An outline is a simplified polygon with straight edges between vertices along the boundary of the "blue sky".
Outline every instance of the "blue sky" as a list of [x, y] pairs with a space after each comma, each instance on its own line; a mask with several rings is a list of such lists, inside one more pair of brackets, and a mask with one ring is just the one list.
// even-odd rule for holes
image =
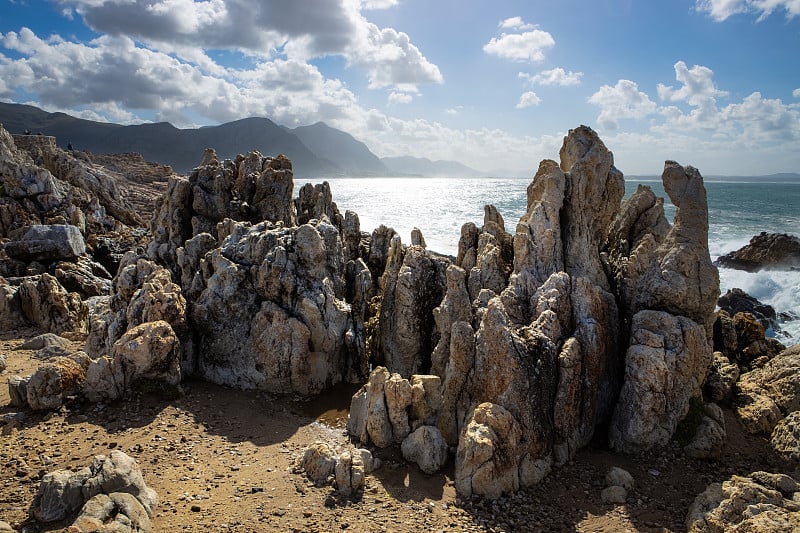
[[750, 175], [800, 171], [800, 0], [522, 0], [202, 0], [3, 0], [0, 15], [0, 100], [32, 104], [92, 119], [126, 123], [166, 120], [180, 127], [214, 124], [249, 116], [266, 116], [289, 127], [323, 121], [361, 139], [379, 156], [407, 155], [457, 160], [486, 172], [532, 176], [542, 158], [557, 158], [561, 140], [569, 129], [584, 123], [598, 130], [624, 174], [659, 174], [665, 158], [696, 166], [705, 174]]

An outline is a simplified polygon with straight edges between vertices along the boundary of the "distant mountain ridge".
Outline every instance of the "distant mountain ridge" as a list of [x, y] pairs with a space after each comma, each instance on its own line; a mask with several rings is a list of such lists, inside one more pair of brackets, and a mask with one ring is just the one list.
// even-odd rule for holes
[[385, 157], [381, 159], [383, 163], [393, 174], [400, 175], [413, 175], [430, 176], [453, 177], [477, 177], [484, 176], [486, 174], [457, 162], [442, 160], [433, 161], [429, 159], [410, 156], [400, 156], [398, 157]]
[[199, 163], [205, 148], [213, 147], [220, 158], [235, 158], [238, 154], [256, 150], [265, 155], [283, 154], [291, 158], [296, 176], [305, 177], [424, 175], [476, 176], [481, 173], [453, 161], [435, 161], [418, 158], [387, 158], [390, 164], [379, 158], [364, 144], [347, 133], [320, 122], [292, 129], [278, 124], [267, 118], [251, 117], [213, 126], [190, 129], [180, 129], [167, 122], [124, 125], [92, 121], [78, 118], [62, 113], [50, 113], [33, 106], [18, 104], [0, 103], [0, 122], [11, 133], [29, 132], [55, 136], [60, 147], [70, 144], [76, 149], [99, 153], [139, 152], [146, 160], [170, 165], [178, 173], [187, 173]]

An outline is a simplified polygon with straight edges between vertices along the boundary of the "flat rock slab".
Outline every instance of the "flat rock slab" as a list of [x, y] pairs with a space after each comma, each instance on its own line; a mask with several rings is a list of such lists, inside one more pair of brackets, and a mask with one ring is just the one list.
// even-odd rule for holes
[[73, 259], [85, 253], [86, 249], [84, 239], [78, 227], [70, 225], [34, 225], [24, 227], [12, 233], [12, 241], [5, 245], [5, 250], [9, 257], [25, 261], [52, 261]]

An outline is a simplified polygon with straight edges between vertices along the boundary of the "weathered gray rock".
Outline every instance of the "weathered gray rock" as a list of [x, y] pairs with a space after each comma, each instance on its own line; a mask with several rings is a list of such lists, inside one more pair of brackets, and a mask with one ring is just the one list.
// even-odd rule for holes
[[713, 402], [730, 401], [734, 387], [740, 375], [740, 370], [738, 366], [730, 361], [722, 352], [714, 352], [714, 358], [710, 369], [702, 389]]
[[797, 485], [789, 476], [762, 472], [755, 472], [746, 477], [735, 475], [723, 482], [710, 484], [704, 492], [697, 496], [689, 509], [686, 519], [686, 530], [692, 533], [725, 531], [776, 532], [792, 532], [800, 529], [800, 504], [796, 500]]
[[504, 493], [510, 493], [519, 489], [519, 474], [518, 469], [522, 432], [518, 423], [511, 414], [501, 406], [489, 403], [483, 403], [476, 407], [471, 416], [460, 439], [455, 462], [455, 483], [457, 492], [463, 496], [478, 494], [491, 498], [498, 498]]
[[75, 259], [86, 252], [86, 248], [83, 236], [77, 227], [70, 225], [35, 225], [21, 228], [12, 232], [9, 236], [12, 240], [5, 245], [5, 252], [12, 258], [27, 261], [48, 261], [53, 262], [61, 260], [70, 260]]
[[412, 403], [412, 388], [411, 383], [396, 373], [391, 375], [384, 385], [384, 392], [388, 417], [392, 427], [393, 442], [398, 443], [402, 442], [410, 433], [409, 415], [408, 411]]
[[305, 451], [300, 463], [300, 466], [304, 471], [307, 477], [313, 481], [316, 485], [320, 486], [326, 483], [329, 477], [333, 475], [337, 461], [334, 451], [325, 442], [314, 442]]
[[20, 284], [17, 293], [20, 309], [25, 320], [37, 325], [43, 330], [58, 334], [65, 332], [87, 332], [88, 308], [77, 293], [69, 293], [60, 284], [57, 279], [49, 274], [45, 273], [40, 276], [25, 278]]
[[605, 482], [607, 487], [617, 486], [622, 487], [627, 491], [633, 490], [635, 486], [635, 482], [631, 474], [627, 471], [619, 467], [614, 467], [605, 475]]
[[357, 450], [345, 450], [338, 458], [335, 468], [335, 475], [337, 490], [344, 495], [349, 496], [353, 495], [363, 488], [364, 484], [365, 472], [361, 453]]
[[401, 450], [404, 458], [408, 461], [415, 462], [424, 473], [429, 474], [433, 474], [441, 469], [447, 461], [448, 455], [448, 447], [446, 442], [437, 428], [432, 426], [421, 426], [403, 440]]
[[149, 533], [152, 529], [150, 518], [147, 512], [140, 502], [133, 495], [122, 492], [116, 492], [109, 494], [98, 494], [87, 501], [83, 507], [80, 514], [68, 530], [77, 533], [93, 533], [98, 531], [120, 533]]
[[607, 487], [601, 491], [601, 499], [603, 503], [610, 504], [624, 504], [626, 503], [628, 491], [622, 486], [614, 485]]
[[785, 459], [794, 463], [800, 466], [800, 411], [795, 411], [790, 413], [774, 427], [770, 439], [770, 443], [773, 449], [781, 456]]
[[[150, 518], [159, 500], [155, 491], [146, 485], [136, 461], [119, 450], [113, 450], [109, 456], [95, 456], [90, 465], [74, 473], [68, 470], [61, 470], [47, 474], [42, 479], [31, 509], [32, 515], [38, 520], [46, 523], [64, 519], [84, 507], [75, 524], [77, 531], [97, 531], [98, 524], [106, 524], [110, 521], [129, 527], [120, 531], [150, 531]], [[119, 531], [112, 522], [109, 531]], [[97, 497], [107, 494], [107, 498]]]
[[700, 387], [711, 360], [711, 350], [706, 340], [705, 327], [683, 316], [676, 316], [660, 311], [641, 311], [635, 315], [631, 329], [631, 341], [625, 359], [625, 380], [609, 431], [610, 442], [615, 449], [629, 453], [652, 448], [667, 443], [689, 408], [689, 398], [700, 395]]
[[73, 261], [62, 261], [54, 266], [54, 276], [67, 291], [80, 293], [83, 299], [110, 294], [112, 287], [112, 277], [106, 269], [101, 265], [92, 261], [84, 255]]
[[65, 349], [69, 348], [71, 344], [69, 340], [53, 333], [45, 333], [29, 339], [18, 346], [14, 349], [21, 350], [38, 350], [50, 347], [57, 347]]
[[719, 458], [722, 454], [727, 437], [723, 412], [716, 404], [705, 404], [702, 418], [690, 443], [683, 448], [687, 456], [695, 458]]
[[28, 407], [27, 398], [27, 386], [29, 378], [23, 378], [19, 376], [10, 376], [7, 381], [10, 399], [10, 405], [14, 407]]

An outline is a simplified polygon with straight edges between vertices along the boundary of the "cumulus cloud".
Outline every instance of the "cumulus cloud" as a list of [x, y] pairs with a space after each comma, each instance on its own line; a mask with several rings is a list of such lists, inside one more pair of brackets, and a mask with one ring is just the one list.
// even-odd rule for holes
[[413, 101], [413, 96], [410, 94], [401, 92], [393, 91], [388, 95], [388, 103], [393, 104], [407, 104]]
[[516, 16], [505, 19], [499, 23], [498, 27], [502, 29], [511, 29], [522, 30], [522, 31], [535, 29], [537, 27], [535, 25], [524, 22], [520, 16]]
[[500, 37], [492, 38], [483, 48], [484, 52], [514, 61], [523, 62], [540, 62], [544, 60], [544, 51], [555, 46], [555, 41], [550, 33], [536, 28], [536, 26], [524, 23], [520, 17], [514, 17], [500, 22], [500, 27], [506, 29], [517, 29], [524, 33], [502, 33]]
[[686, 101], [693, 105], [701, 106], [714, 101], [716, 97], [726, 96], [727, 92], [717, 89], [713, 82], [713, 71], [705, 66], [694, 65], [690, 70], [684, 61], [677, 61], [674, 66], [676, 77], [683, 85], [678, 89], [662, 84], [657, 85], [658, 96], [663, 100], [670, 101]]
[[529, 107], [537, 106], [541, 103], [541, 99], [536, 93], [532, 91], [528, 91], [521, 95], [519, 101], [516, 106], [517, 109], [521, 109]]
[[454, 116], [459, 114], [463, 109], [463, 106], [459, 105], [458, 105], [451, 108], [446, 109], [445, 112], [446, 114]]
[[781, 10], [785, 11], [787, 19], [790, 19], [796, 16], [800, 15], [800, 0], [696, 0], [696, 7], [698, 11], [707, 13], [716, 21], [721, 22], [737, 14], [750, 14], [757, 15], [759, 21], [764, 20], [775, 12]]
[[557, 67], [549, 70], [542, 71], [534, 75], [522, 72], [518, 74], [519, 78], [526, 80], [530, 85], [557, 86], [572, 86], [580, 84], [584, 72], [579, 72], [565, 71], [562, 67]]
[[800, 88], [796, 88], [792, 93], [792, 94], [794, 98], [800, 98]]
[[300, 61], [328, 55], [342, 55], [349, 65], [365, 69], [372, 88], [410, 86], [426, 83], [439, 83], [443, 81], [438, 67], [428, 61], [405, 33], [389, 28], [380, 28], [361, 15], [361, 8], [380, 9], [396, 4], [394, 0], [307, 0], [303, 2], [279, 0], [146, 0], [139, 2], [112, 0], [61, 0], [62, 4], [74, 9], [93, 30], [115, 36], [125, 36], [144, 43], [149, 47], [174, 53], [187, 60], [194, 61], [187, 52], [193, 48], [240, 51], [264, 59], [279, 57]]
[[618, 121], [622, 119], [640, 119], [656, 112], [657, 107], [647, 94], [639, 90], [638, 84], [632, 81], [621, 79], [614, 86], [604, 85], [587, 100], [600, 108], [600, 113], [597, 119], [599, 125], [610, 130], [615, 130], [618, 126]]

